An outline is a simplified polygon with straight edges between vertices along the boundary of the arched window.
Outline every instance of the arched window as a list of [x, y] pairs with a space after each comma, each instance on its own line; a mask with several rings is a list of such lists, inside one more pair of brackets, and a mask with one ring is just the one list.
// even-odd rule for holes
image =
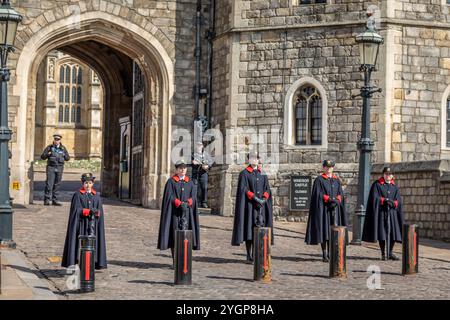
[[76, 118], [76, 123], [81, 123], [81, 107], [79, 106], [77, 107]]
[[62, 123], [64, 120], [64, 109], [62, 105], [59, 106], [58, 118], [58, 122]]
[[60, 67], [59, 99], [61, 106], [60, 112], [58, 115], [58, 122], [72, 123], [81, 124], [81, 113], [82, 91], [81, 87], [82, 77], [82, 67], [78, 65], [70, 65], [66, 63]]
[[70, 102], [70, 88], [71, 87], [67, 86], [65, 88], [65, 102], [68, 103]]
[[62, 85], [59, 89], [59, 101], [60, 103], [64, 102], [64, 88]]
[[66, 68], [66, 76], [65, 83], [68, 84], [70, 83], [70, 77], [71, 71], [70, 66], [67, 65]]
[[80, 84], [82, 84], [82, 70], [83, 69], [79, 68], [78, 73], [78, 84], [82, 85]]
[[64, 122], [69, 123], [70, 121], [70, 117], [69, 119], [70, 114], [70, 110], [69, 106], [65, 106], [64, 115]]
[[322, 145], [322, 100], [316, 88], [310, 85], [305, 85], [299, 89], [296, 95], [296, 102], [294, 106], [295, 110], [295, 145]]
[[327, 114], [328, 102], [326, 92], [320, 82], [311, 77], [306, 76], [295, 81], [287, 91], [283, 111], [283, 135], [284, 147], [288, 149], [312, 149], [326, 151], [328, 146], [327, 136], [328, 132], [327, 123]]
[[72, 68], [72, 83], [76, 84], [77, 82], [77, 68], [78, 67], [74, 66]]
[[60, 83], [64, 83], [65, 77], [65, 68], [66, 67], [62, 66], [60, 68]]

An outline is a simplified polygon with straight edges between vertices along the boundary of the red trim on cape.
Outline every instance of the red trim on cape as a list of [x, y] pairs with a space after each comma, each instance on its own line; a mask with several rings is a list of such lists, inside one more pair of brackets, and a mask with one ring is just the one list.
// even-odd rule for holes
[[[321, 175], [324, 179], [328, 179], [329, 178], [326, 173], [324, 173]], [[332, 178], [334, 179], [338, 179], [338, 177], [336, 175], [332, 174]]]
[[[87, 192], [85, 188], [83, 187], [79, 189], [79, 192], [83, 194], [85, 194]], [[92, 194], [95, 195], [96, 195], [97, 191], [96, 193], [95, 189], [92, 188], [91, 191]]]
[[[176, 174], [172, 176], [172, 179], [177, 182], [181, 181], [180, 180], [179, 176]], [[186, 175], [185, 174], [184, 181], [185, 182], [189, 182], [189, 177]]]
[[[246, 167], [246, 169], [249, 173], [253, 173], [254, 169], [253, 170], [252, 165], [251, 167], [250, 165]], [[256, 169], [260, 172], [261, 172], [261, 169], [259, 168]]]

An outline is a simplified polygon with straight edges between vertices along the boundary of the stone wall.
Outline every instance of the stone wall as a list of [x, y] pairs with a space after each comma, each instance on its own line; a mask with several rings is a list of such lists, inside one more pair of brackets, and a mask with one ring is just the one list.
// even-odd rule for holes
[[[405, 222], [418, 224], [419, 228], [419, 235], [423, 237], [436, 239], [450, 241], [450, 160], [437, 160], [439, 161], [414, 162], [390, 164], [395, 174], [395, 182], [400, 187], [400, 191], [403, 199]], [[382, 169], [383, 165], [379, 164], [373, 166], [373, 172], [379, 173], [373, 175], [374, 180], [378, 178]]]

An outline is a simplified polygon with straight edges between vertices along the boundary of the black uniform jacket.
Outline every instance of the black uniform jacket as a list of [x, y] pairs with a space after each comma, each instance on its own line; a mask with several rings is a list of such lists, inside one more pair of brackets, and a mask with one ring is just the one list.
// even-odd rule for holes
[[166, 183], [163, 197], [161, 213], [157, 248], [161, 250], [165, 250], [169, 248], [174, 248], [175, 231], [179, 229], [179, 224], [182, 214], [180, 206], [182, 202], [187, 202], [189, 211], [188, 220], [188, 230], [193, 230], [193, 250], [200, 250], [200, 233], [199, 220], [197, 212], [197, 198], [196, 189], [193, 183], [187, 175], [181, 181], [178, 175], [173, 175]]
[[90, 210], [94, 208], [98, 210], [98, 216], [95, 220], [95, 225], [94, 232], [96, 236], [95, 263], [95, 268], [100, 269], [107, 268], [105, 235], [104, 220], [104, 213], [101, 198], [98, 193], [94, 190], [89, 194], [84, 188], [82, 188], [74, 194], [72, 198], [69, 217], [68, 225], [65, 242], [62, 261], [62, 266], [67, 267], [72, 266], [78, 263], [79, 245], [78, 237], [81, 235], [88, 235], [88, 217]]
[[[315, 179], [312, 192], [306, 233], [305, 238], [305, 243], [312, 245], [323, 243], [329, 239], [330, 220], [334, 216], [336, 225], [341, 226], [347, 226], [347, 219], [345, 209], [345, 201], [341, 183], [338, 177], [333, 174], [330, 178], [326, 174], [322, 174]], [[335, 199], [338, 201], [338, 205], [332, 210], [328, 205], [331, 199]]]
[[272, 230], [271, 235], [272, 245], [274, 241], [273, 228], [273, 213], [272, 196], [267, 175], [263, 173], [260, 169], [255, 170], [249, 165], [247, 168], [242, 171], [239, 176], [236, 197], [234, 220], [234, 225], [231, 244], [236, 246], [240, 245], [243, 241], [253, 240], [253, 228], [255, 227], [255, 223], [259, 208], [253, 197], [255, 196], [261, 199], [264, 198], [267, 200], [262, 208], [260, 208], [264, 217], [265, 227], [270, 227]]
[[[387, 224], [387, 218], [389, 218], [391, 239], [397, 242], [402, 242], [402, 227], [404, 220], [402, 209], [403, 204], [399, 188], [395, 184], [394, 179], [387, 183], [382, 176], [381, 178], [373, 183], [371, 187], [366, 208], [366, 213], [363, 232], [362, 236], [362, 240], [368, 242], [375, 242], [379, 240], [386, 240], [387, 236], [386, 230]], [[394, 201], [394, 207], [390, 208], [387, 206], [386, 199], [390, 199]]]

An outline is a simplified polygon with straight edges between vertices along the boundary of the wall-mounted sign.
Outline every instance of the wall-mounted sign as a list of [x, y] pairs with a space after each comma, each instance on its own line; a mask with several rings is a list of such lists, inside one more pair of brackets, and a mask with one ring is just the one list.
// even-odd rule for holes
[[290, 211], [308, 210], [310, 205], [311, 191], [311, 183], [312, 181], [311, 176], [295, 176], [291, 176], [290, 185]]

